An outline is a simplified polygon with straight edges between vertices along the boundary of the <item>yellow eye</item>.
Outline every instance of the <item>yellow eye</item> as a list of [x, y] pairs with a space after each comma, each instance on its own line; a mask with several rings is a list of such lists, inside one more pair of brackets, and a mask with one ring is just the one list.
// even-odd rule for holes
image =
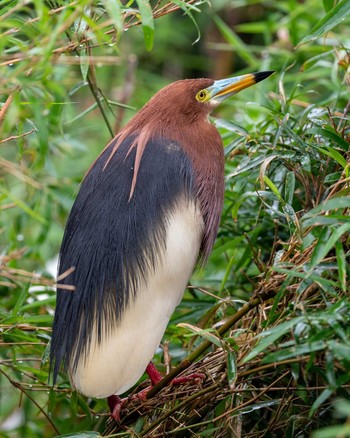
[[207, 99], [208, 92], [206, 90], [202, 90], [198, 92], [196, 96], [196, 99], [200, 102], [206, 101]]

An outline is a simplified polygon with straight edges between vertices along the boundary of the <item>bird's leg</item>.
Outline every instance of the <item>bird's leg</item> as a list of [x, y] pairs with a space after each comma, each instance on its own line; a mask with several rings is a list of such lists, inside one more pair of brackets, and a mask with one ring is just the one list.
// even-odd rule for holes
[[[146, 373], [147, 373], [151, 381], [151, 385], [130, 397], [121, 399], [118, 395], [112, 395], [107, 398], [107, 401], [110, 409], [111, 415], [117, 422], [120, 422], [120, 413], [123, 408], [126, 401], [131, 400], [138, 399], [143, 402], [145, 402], [147, 398], [147, 394], [151, 388], [161, 381], [163, 377], [154, 364], [150, 362], [146, 369]], [[174, 378], [170, 383], [170, 385], [179, 385], [193, 380], [202, 379], [206, 377], [204, 373], [193, 373], [186, 376], [178, 377]]]
[[172, 385], [179, 385], [194, 380], [202, 380], [207, 376], [203, 373], [200, 373], [196, 372], [188, 375], [174, 378], [170, 383]]
[[[154, 364], [150, 362], [146, 369], [146, 373], [147, 373], [151, 381], [151, 385], [144, 389], [139, 392], [131, 397], [133, 399], [137, 398], [142, 401], [145, 402], [147, 398], [147, 394], [151, 388], [160, 382], [163, 378], [163, 377]], [[186, 376], [178, 377], [173, 379], [170, 383], [170, 385], [179, 385], [191, 381], [199, 379], [201, 380], [205, 378], [205, 374], [201, 373], [193, 373]]]
[[146, 373], [147, 373], [151, 381], [152, 386], [156, 385], [158, 383], [162, 380], [162, 376], [156, 367], [152, 362], [150, 362], [146, 369]]
[[[151, 381], [152, 386], [156, 385], [158, 383], [162, 380], [163, 377], [152, 362], [150, 362], [146, 369], [146, 371]], [[201, 373], [193, 373], [186, 376], [178, 377], [174, 378], [170, 383], [172, 385], [179, 385], [187, 382], [193, 380], [199, 379], [203, 379], [205, 378], [205, 374]], [[150, 388], [145, 388], [148, 389]]]
[[122, 399], [117, 395], [112, 395], [108, 397], [107, 396], [107, 401], [111, 414], [112, 417], [118, 422], [120, 422], [120, 413], [127, 399], [126, 398]]
[[[156, 367], [152, 362], [150, 362], [146, 369], [146, 371], [151, 381], [152, 386], [156, 385], [158, 383], [162, 380], [162, 376]], [[173, 385], [179, 385], [187, 382], [193, 380], [199, 379], [203, 379], [205, 378], [205, 374], [201, 373], [193, 373], [186, 376], [178, 377], [177, 377], [172, 380], [170, 384]]]
[[112, 395], [107, 398], [107, 402], [112, 416], [118, 423], [120, 420], [120, 413], [123, 408], [126, 401], [130, 399], [132, 400], [137, 398], [142, 401], [146, 401], [146, 397], [149, 390], [161, 380], [162, 380], [162, 376], [154, 364], [150, 362], [146, 369], [146, 371], [151, 381], [151, 386], [148, 387], [142, 390], [138, 393], [128, 398], [121, 398], [117, 395]]

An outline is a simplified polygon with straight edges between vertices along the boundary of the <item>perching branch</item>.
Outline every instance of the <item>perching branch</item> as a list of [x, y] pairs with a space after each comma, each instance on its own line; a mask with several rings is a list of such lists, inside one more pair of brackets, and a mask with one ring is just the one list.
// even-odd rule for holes
[[[191, 365], [193, 364], [195, 360], [199, 358], [212, 344], [211, 342], [206, 340], [201, 343], [197, 348], [184, 359], [180, 363], [180, 364], [167, 375], [146, 394], [148, 399], [153, 397], [162, 389], [166, 386], [177, 376]], [[247, 303], [222, 325], [217, 331], [218, 335], [222, 336], [239, 321], [251, 310], [255, 308], [260, 304], [265, 301], [271, 298], [271, 294], [269, 292], [264, 298], [263, 294], [258, 297], [254, 297], [250, 299]]]

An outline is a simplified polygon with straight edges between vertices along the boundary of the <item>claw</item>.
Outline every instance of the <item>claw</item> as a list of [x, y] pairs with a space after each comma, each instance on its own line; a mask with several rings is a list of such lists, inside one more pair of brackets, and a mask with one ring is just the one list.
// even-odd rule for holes
[[[125, 405], [128, 401], [133, 400], [139, 399], [141, 402], [145, 402], [147, 399], [147, 394], [152, 387], [162, 380], [162, 376], [152, 362], [146, 367], [146, 371], [149, 376], [152, 385], [142, 390], [138, 393], [126, 398], [121, 399], [118, 395], [112, 395], [107, 398], [107, 400], [110, 410], [112, 418], [119, 423], [120, 421], [120, 414]], [[178, 385], [186, 383], [190, 381], [199, 381], [204, 379], [206, 375], [202, 373], [193, 373], [186, 376], [177, 377], [173, 379], [170, 383], [171, 386]]]
[[197, 381], [203, 380], [206, 376], [205, 374], [201, 373], [193, 373], [186, 376], [178, 377], [174, 378], [170, 383], [172, 385], [178, 385], [189, 382], [194, 380]]
[[117, 395], [112, 395], [107, 398], [107, 400], [111, 414], [112, 417], [115, 421], [120, 422], [120, 413], [128, 399], [126, 398], [122, 399]]

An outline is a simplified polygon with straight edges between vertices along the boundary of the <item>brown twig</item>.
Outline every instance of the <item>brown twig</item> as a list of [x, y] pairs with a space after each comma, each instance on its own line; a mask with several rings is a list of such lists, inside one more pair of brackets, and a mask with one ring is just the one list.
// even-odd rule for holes
[[21, 393], [27, 397], [39, 410], [44, 416], [48, 422], [52, 427], [54, 429], [55, 433], [59, 435], [60, 434], [58, 430], [53, 422], [49, 416], [44, 410], [28, 393], [22, 386], [22, 385], [15, 381], [6, 373], [0, 368], [0, 373], [9, 381], [11, 385], [17, 389], [19, 389]]

